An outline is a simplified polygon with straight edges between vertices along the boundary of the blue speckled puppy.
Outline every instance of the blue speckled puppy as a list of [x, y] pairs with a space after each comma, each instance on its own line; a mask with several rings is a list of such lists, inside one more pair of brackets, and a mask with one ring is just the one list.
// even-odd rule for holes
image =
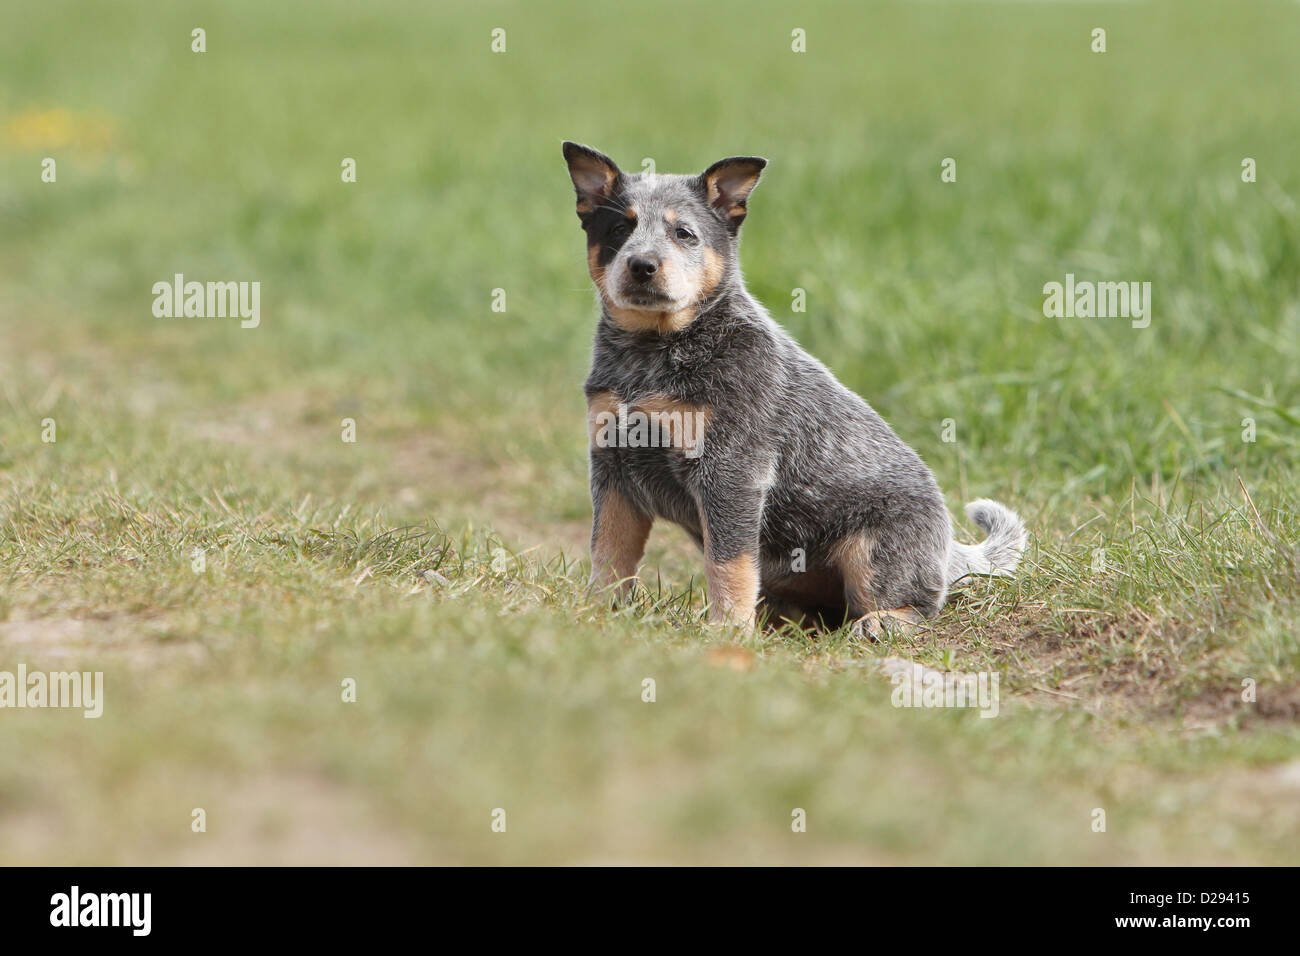
[[974, 547], [953, 542], [951, 520], [932, 472], [871, 407], [799, 346], [745, 290], [738, 264], [738, 232], [766, 161], [752, 156], [722, 159], [697, 176], [625, 174], [606, 155], [569, 141], [563, 146], [587, 243], [588, 266], [602, 305], [586, 387], [589, 412], [593, 585], [631, 588], [654, 519], [676, 522], [703, 548], [711, 621], [751, 625], [761, 604], [850, 618], [874, 635], [889, 618], [917, 622], [939, 613], [951, 583], [968, 574], [1009, 574], [1015, 569], [1027, 537], [1018, 515], [994, 501], [973, 501], [967, 514], [988, 536]]

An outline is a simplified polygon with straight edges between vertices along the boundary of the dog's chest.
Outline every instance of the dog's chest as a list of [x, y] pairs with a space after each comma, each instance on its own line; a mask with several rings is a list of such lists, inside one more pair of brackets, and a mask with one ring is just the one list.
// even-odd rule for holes
[[671, 346], [640, 349], [602, 349], [598, 343], [587, 387], [589, 428], [593, 454], [600, 455], [605, 468], [646, 510], [690, 528], [698, 527], [697, 496], [694, 491], [700, 459], [704, 453], [710, 408], [701, 398], [691, 363], [682, 361]]

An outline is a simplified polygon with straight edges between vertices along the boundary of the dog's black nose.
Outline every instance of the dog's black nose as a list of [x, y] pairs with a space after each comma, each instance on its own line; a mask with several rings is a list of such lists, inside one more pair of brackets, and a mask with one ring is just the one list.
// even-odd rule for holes
[[645, 257], [635, 256], [629, 259], [628, 267], [633, 276], [639, 280], [646, 280], [655, 274], [658, 270], [658, 262]]

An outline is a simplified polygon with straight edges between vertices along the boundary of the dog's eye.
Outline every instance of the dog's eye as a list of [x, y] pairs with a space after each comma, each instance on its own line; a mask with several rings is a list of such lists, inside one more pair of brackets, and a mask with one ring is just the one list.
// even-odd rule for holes
[[613, 225], [610, 230], [610, 235], [614, 237], [621, 237], [629, 234], [632, 230], [632, 225], [626, 221], [620, 221]]
[[696, 241], [697, 237], [688, 229], [684, 227], [679, 227], [676, 231], [675, 235], [678, 240], [689, 243]]

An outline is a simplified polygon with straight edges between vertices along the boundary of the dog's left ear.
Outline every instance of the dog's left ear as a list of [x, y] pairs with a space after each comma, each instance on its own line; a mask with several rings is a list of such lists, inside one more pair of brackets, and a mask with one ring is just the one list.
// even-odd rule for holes
[[767, 166], [767, 160], [760, 157], [730, 157], [713, 164], [699, 178], [699, 184], [708, 202], [726, 222], [730, 233], [736, 234], [747, 213], [747, 199], [759, 181], [762, 171]]
[[605, 155], [589, 147], [566, 140], [563, 144], [563, 152], [577, 195], [577, 210], [579, 217], [592, 213], [609, 198], [621, 172], [615, 163]]

